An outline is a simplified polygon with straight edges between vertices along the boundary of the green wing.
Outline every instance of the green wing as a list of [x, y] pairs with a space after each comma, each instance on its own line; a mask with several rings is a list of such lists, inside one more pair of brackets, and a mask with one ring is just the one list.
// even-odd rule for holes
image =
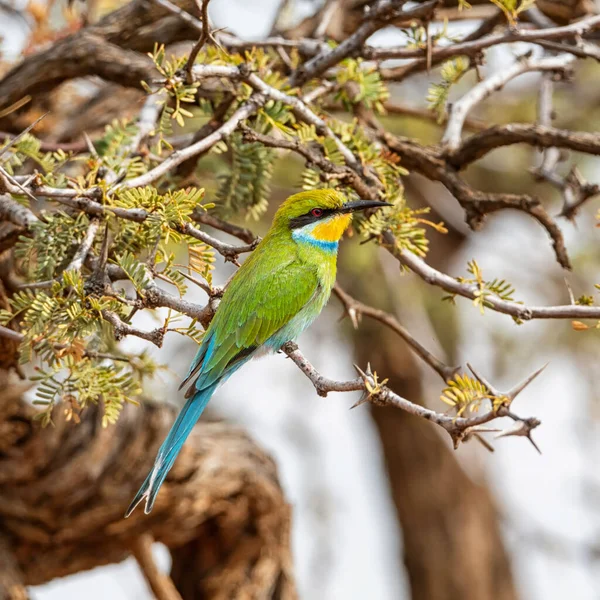
[[255, 254], [248, 259], [231, 281], [208, 329], [197, 357], [197, 363], [182, 386], [198, 374], [195, 389], [202, 389], [214, 383], [233, 369], [239, 362], [248, 357], [299, 312], [311, 299], [320, 287], [316, 270], [300, 262], [294, 254], [289, 261], [277, 261], [275, 265], [266, 263], [265, 256]]

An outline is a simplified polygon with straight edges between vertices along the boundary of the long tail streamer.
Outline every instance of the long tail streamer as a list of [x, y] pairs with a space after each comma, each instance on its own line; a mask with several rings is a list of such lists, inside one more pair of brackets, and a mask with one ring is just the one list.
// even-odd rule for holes
[[157, 494], [169, 471], [172, 467], [184, 443], [207, 405], [215, 390], [216, 384], [200, 391], [189, 399], [180, 413], [165, 440], [159, 450], [152, 469], [127, 510], [125, 517], [129, 516], [139, 503], [146, 498], [144, 513], [149, 514], [153, 507]]

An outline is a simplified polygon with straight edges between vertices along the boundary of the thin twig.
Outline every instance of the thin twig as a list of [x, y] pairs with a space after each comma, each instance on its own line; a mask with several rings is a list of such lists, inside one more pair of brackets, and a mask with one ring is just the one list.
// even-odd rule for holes
[[236, 246], [223, 242], [187, 223], [180, 228], [182, 232], [203, 242], [214, 248], [217, 252], [223, 256], [226, 262], [233, 262], [236, 266], [240, 266], [237, 260], [240, 254], [250, 252], [254, 250], [260, 241], [256, 240], [244, 246]]
[[192, 15], [173, 3], [169, 0], [151, 0], [173, 14], [177, 15], [181, 20], [191, 27], [195, 29], [201, 34], [203, 30], [203, 26], [202, 22]]
[[[512, 123], [507, 125], [497, 125], [488, 128], [484, 131], [474, 134], [465, 140], [453, 151], [445, 153], [451, 165], [458, 170], [464, 168], [473, 162], [480, 159], [494, 149], [515, 144], [522, 143], [539, 148], [553, 149], [564, 148], [600, 157], [600, 138], [597, 134], [584, 132], [577, 132], [539, 125], [523, 123]], [[551, 171], [544, 170], [544, 174]]]
[[212, 147], [233, 132], [241, 122], [256, 112], [258, 108], [266, 103], [267, 97], [262, 94], [254, 94], [248, 101], [237, 109], [230, 118], [213, 133], [192, 145], [174, 152], [163, 162], [144, 174], [121, 183], [121, 189], [129, 189], [149, 185], [189, 158], [197, 155]]
[[378, 0], [366, 14], [366, 18], [354, 33], [334, 48], [325, 50], [298, 68], [290, 80], [290, 84], [295, 87], [302, 85], [311, 79], [318, 77], [330, 68], [354, 53], [362, 47], [367, 39], [377, 31], [383, 28], [395, 19], [401, 18], [406, 20], [426, 18], [432, 15], [435, 8], [438, 4], [438, 0], [429, 0], [420, 4], [414, 8], [403, 11], [406, 0]]
[[342, 303], [355, 328], [358, 327], [360, 316], [364, 315], [374, 319], [384, 324], [401, 337], [422, 360], [438, 373], [445, 383], [454, 376], [459, 368], [447, 365], [437, 358], [416, 340], [407, 329], [402, 326], [392, 315], [382, 310], [371, 307], [355, 299], [346, 292], [336, 283], [333, 290]]
[[[436, 65], [449, 58], [460, 55], [475, 57], [479, 56], [483, 50], [500, 45], [517, 42], [527, 42], [532, 43], [545, 42], [549, 40], [566, 40], [584, 37], [600, 28], [600, 15], [595, 15], [565, 26], [540, 29], [522, 29], [505, 33], [486, 36], [479, 39], [475, 36], [468, 36], [464, 41], [442, 47], [433, 47], [431, 57], [432, 65]], [[427, 64], [426, 50], [421, 49], [393, 48], [365, 48], [362, 54], [364, 58], [374, 60], [417, 58], [415, 60], [403, 66], [381, 69], [382, 78], [393, 81], [399, 81], [411, 74], [424, 70]], [[566, 52], [575, 52], [574, 56], [580, 55], [579, 49], [565, 44], [562, 50]]]
[[240, 239], [248, 244], [252, 244], [258, 239], [251, 230], [231, 223], [223, 220], [203, 210], [197, 210], [193, 213], [192, 217], [195, 221], [209, 226]]
[[48, 115], [48, 113], [43, 114], [16, 136], [10, 139], [4, 147], [0, 149], [0, 158], [13, 146], [35, 127], [38, 123]]
[[102, 315], [105, 320], [113, 326], [114, 336], [116, 341], [119, 341], [125, 337], [131, 335], [151, 342], [160, 348], [163, 342], [165, 332], [165, 328], [158, 328], [151, 331], [144, 331], [133, 327], [124, 322], [117, 314], [109, 310], [103, 310]]
[[195, 0], [200, 10], [202, 25], [202, 31], [200, 36], [189, 55], [185, 68], [187, 81], [188, 84], [193, 83], [193, 75], [192, 70], [196, 59], [200, 51], [204, 45], [210, 38], [210, 27], [208, 15], [208, 7], [210, 0]]

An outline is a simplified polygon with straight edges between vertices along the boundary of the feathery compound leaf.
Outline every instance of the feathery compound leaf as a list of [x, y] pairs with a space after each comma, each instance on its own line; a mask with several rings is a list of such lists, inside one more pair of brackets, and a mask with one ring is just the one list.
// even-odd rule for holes
[[392, 207], [378, 211], [367, 219], [358, 220], [358, 229], [366, 239], [377, 239], [380, 243], [384, 231], [390, 231], [394, 237], [399, 248], [408, 250], [421, 257], [426, 255], [429, 243], [424, 226], [429, 226], [441, 233], [447, 233], [443, 223], [434, 223], [420, 216], [429, 213], [429, 208], [414, 210], [407, 206], [403, 197], [399, 197], [393, 203]]
[[140, 296], [148, 285], [149, 281], [149, 277], [146, 265], [137, 260], [131, 253], [127, 252], [117, 259], [117, 263], [123, 270], [134, 286]]
[[198, 324], [197, 320], [193, 319], [187, 327], [183, 327], [175, 328], [172, 330], [193, 340], [196, 344], [200, 345], [201, 344], [205, 334], [205, 332]]
[[451, 87], [459, 81], [468, 71], [470, 67], [470, 63], [468, 58], [464, 56], [459, 56], [444, 63], [440, 70], [442, 81], [431, 85], [426, 98], [430, 109], [437, 115], [438, 123], [441, 123], [447, 116], [446, 108]]
[[53, 213], [44, 213], [42, 219], [31, 224], [30, 229], [31, 235], [20, 237], [13, 254], [18, 260], [29, 281], [37, 281], [47, 279], [53, 279], [61, 268], [66, 266], [79, 246], [89, 225], [89, 219], [83, 212], [74, 217], [60, 211]]
[[[473, 277], [457, 277], [458, 282], [469, 284], [475, 286], [473, 305], [479, 308], [482, 315], [484, 312], [484, 308], [489, 307], [488, 297], [494, 296], [503, 300], [519, 303], [522, 302], [514, 300], [515, 289], [510, 283], [503, 279], [494, 279], [490, 281], [484, 280], [482, 272], [477, 262], [473, 259], [467, 263], [467, 271]], [[449, 294], [442, 300], [454, 302], [456, 294]], [[513, 320], [518, 324], [522, 322], [514, 316]]]
[[336, 76], [339, 90], [334, 98], [341, 102], [347, 110], [351, 110], [354, 104], [360, 104], [381, 114], [384, 113], [383, 103], [389, 98], [389, 92], [376, 66], [366, 66], [361, 59], [346, 59], [341, 64]]
[[483, 401], [488, 400], [493, 402], [495, 408], [507, 400], [505, 397], [497, 398], [493, 397], [482, 383], [478, 380], [466, 374], [462, 374], [458, 373], [451, 379], [447, 381], [447, 386], [442, 392], [440, 399], [451, 406], [456, 410], [456, 415], [460, 416], [467, 411], [472, 412], [477, 412], [480, 408]]
[[228, 171], [218, 177], [220, 185], [216, 195], [219, 209], [223, 214], [227, 215], [239, 212], [245, 213], [247, 217], [257, 219], [267, 210], [275, 152], [257, 142], [244, 143], [240, 134], [236, 133], [228, 139], [227, 144], [230, 153], [231, 163]]
[[103, 402], [104, 406], [103, 427], [116, 421], [125, 402], [134, 402], [133, 397], [141, 393], [139, 382], [129, 366], [116, 366], [112, 364], [98, 363], [88, 358], [76, 358], [70, 355], [63, 363], [50, 370], [39, 370], [39, 375], [33, 379], [39, 382], [36, 391], [36, 404], [46, 406], [45, 410], [36, 416], [45, 424], [51, 422], [51, 414], [55, 405], [62, 401], [67, 404], [67, 417], [77, 417], [77, 413], [88, 405]]
[[160, 278], [169, 282], [176, 287], [180, 296], [183, 296], [187, 290], [187, 281], [180, 271], [174, 266], [175, 256], [172, 252], [164, 258], [166, 263], [158, 274]]
[[215, 256], [214, 249], [203, 243], [196, 240], [188, 245], [188, 260], [189, 268], [197, 273], [206, 280], [209, 285], [212, 285], [212, 271], [214, 268]]
[[152, 186], [142, 188], [136, 188], [122, 191], [117, 197], [112, 200], [114, 206], [134, 210], [141, 210], [148, 213], [148, 217], [141, 223], [116, 219], [112, 221], [113, 226], [119, 227], [115, 233], [112, 246], [112, 252], [118, 255], [128, 252], [138, 255], [142, 250], [154, 248], [158, 240], [165, 245], [172, 240], [178, 242], [183, 238], [176, 230], [179, 226], [191, 221], [191, 215], [196, 208], [208, 208], [212, 205], [201, 205], [204, 194], [204, 189], [198, 188], [189, 188], [172, 191], [161, 194]]
[[[8, 151], [7, 155], [2, 157], [2, 164], [8, 173], [13, 175], [16, 169], [22, 166], [26, 160], [32, 160], [42, 169], [43, 173], [51, 175], [54, 171], [58, 171], [70, 158], [69, 154], [61, 150], [50, 152], [41, 152], [41, 141], [30, 133], [26, 133], [18, 140], [12, 144]], [[5, 144], [0, 145], [0, 150], [11, 142], [8, 139]]]

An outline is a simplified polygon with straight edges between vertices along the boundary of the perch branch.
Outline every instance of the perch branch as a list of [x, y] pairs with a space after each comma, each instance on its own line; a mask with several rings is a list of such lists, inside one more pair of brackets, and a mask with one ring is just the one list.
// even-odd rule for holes
[[[525, 423], [525, 427], [530, 427], [529, 432], [540, 424], [539, 420], [531, 418], [523, 419], [514, 414], [509, 408], [517, 395], [537, 377], [543, 369], [538, 370], [508, 392], [503, 393], [490, 386], [475, 373], [473, 373], [495, 398], [502, 401], [498, 407], [472, 417], [459, 417], [443, 414], [412, 402], [400, 396], [377, 381], [375, 375], [368, 369], [364, 372], [357, 368], [360, 376], [356, 380], [346, 381], [338, 381], [327, 378], [320, 374], [306, 358], [295, 343], [289, 342], [282, 347], [283, 352], [298, 366], [311, 382], [320, 396], [326, 396], [330, 392], [363, 391], [363, 396], [354, 406], [369, 402], [381, 406], [391, 406], [434, 423], [443, 428], [452, 438], [455, 448], [463, 441], [467, 441], [475, 434], [483, 432], [480, 427], [500, 417], [508, 417], [517, 423]], [[504, 435], [515, 435], [509, 432]]]

